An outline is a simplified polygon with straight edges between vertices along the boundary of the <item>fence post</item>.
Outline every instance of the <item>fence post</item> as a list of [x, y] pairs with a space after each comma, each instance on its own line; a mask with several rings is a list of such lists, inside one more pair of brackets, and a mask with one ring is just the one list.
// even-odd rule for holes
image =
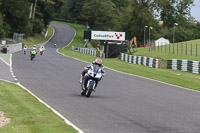
[[148, 42], [149, 51], [150, 53], [150, 39]]
[[192, 55], [192, 42], [191, 44], [191, 57]]
[[187, 42], [186, 44], [186, 56], [187, 54]]
[[183, 44], [181, 42], [181, 56], [183, 53]]
[[178, 42], [177, 44], [177, 55], [178, 53]]
[[156, 45], [154, 40], [153, 45], [153, 50], [155, 53], [155, 45]]
[[196, 45], [196, 57], [197, 55], [197, 51], [198, 47], [196, 43]]

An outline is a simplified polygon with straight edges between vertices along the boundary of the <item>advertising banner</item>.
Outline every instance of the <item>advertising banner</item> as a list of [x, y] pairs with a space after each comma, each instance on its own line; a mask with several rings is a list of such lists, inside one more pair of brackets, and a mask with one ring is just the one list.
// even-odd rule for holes
[[121, 41], [125, 41], [125, 32], [117, 32], [103, 31], [92, 31], [91, 34], [91, 39], [96, 40], [110, 40]]

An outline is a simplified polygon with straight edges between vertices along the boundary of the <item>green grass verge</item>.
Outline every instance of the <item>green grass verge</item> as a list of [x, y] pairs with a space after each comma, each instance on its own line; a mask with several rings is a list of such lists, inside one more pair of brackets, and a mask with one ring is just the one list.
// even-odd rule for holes
[[53, 34], [53, 30], [51, 26], [48, 26], [48, 34], [46, 38], [44, 38], [44, 35], [37, 34], [33, 37], [25, 38], [23, 40], [24, 45], [27, 45], [29, 47], [36, 44], [41, 44], [47, 41], [48, 39], [49, 41], [49, 39]]
[[[151, 51], [151, 49], [149, 53], [149, 47], [143, 48], [139, 48], [135, 49], [135, 48], [131, 51], [134, 52], [134, 55], [145, 56], [151, 57], [158, 58], [165, 60], [170, 59], [180, 59], [191, 60], [195, 60], [200, 61], [200, 39], [196, 39], [198, 40], [193, 40], [184, 42], [176, 43], [174, 45], [174, 55], [173, 52], [173, 44], [161, 46], [157, 46], [155, 51]], [[196, 54], [196, 45], [197, 47], [197, 57]], [[187, 48], [187, 55], [186, 52], [186, 46]], [[170, 48], [170, 52], [169, 54], [169, 50]], [[192, 50], [192, 54], [191, 56], [191, 52]], [[182, 46], [182, 51], [181, 49]], [[191, 45], [192, 43], [192, 47]], [[178, 48], [178, 52], [177, 50]]]
[[[73, 27], [76, 31], [76, 35], [74, 41], [73, 39], [73, 44], [76, 44], [74, 45], [73, 46], [81, 47], [84, 47], [83, 39], [84, 40], [83, 38], [84, 34], [84, 30], [87, 30], [85, 26], [83, 25], [68, 23], [67, 22], [67, 25]], [[66, 24], [65, 22], [55, 21], [52, 22], [63, 24]], [[91, 44], [89, 42], [88, 47], [88, 48], [92, 48]], [[72, 46], [71, 44], [69, 47], [72, 48]]]
[[[104, 66], [120, 71], [127, 73], [133, 74], [141, 76], [146, 77], [153, 79], [180, 86], [185, 87], [196, 90], [200, 90], [200, 85], [199, 78], [200, 80], [200, 75], [195, 74], [187, 72], [171, 70], [169, 69], [160, 69], [150, 68], [145, 66], [132, 64], [121, 61], [119, 58], [115, 58], [113, 59], [105, 58], [107, 59], [103, 59], [103, 62]], [[72, 51], [71, 47], [74, 46], [83, 46], [81, 42], [83, 41], [83, 30], [85, 30], [85, 27], [81, 25], [68, 23], [59, 22], [57, 23], [62, 23], [68, 25], [72, 27], [76, 30], [76, 35], [73, 41], [70, 46], [62, 49], [59, 49], [59, 53], [60, 52], [68, 56], [76, 58], [82, 60], [90, 62], [92, 62], [96, 57], [91, 56], [86, 54], [84, 54], [77, 52]], [[150, 54], [148, 55], [152, 57]], [[133, 86], [134, 88], [134, 84], [133, 82]], [[146, 55], [144, 56], [149, 56], [147, 55]]]
[[59, 117], [52, 111], [43, 104], [38, 101], [35, 97], [31, 96], [28, 92], [16, 85], [12, 83], [5, 83], [7, 82], [0, 81], [0, 110], [5, 112], [5, 116], [9, 118], [11, 118], [11, 123], [0, 128], [0, 132], [3, 133], [77, 133], [77, 131], [72, 128], [73, 127], [67, 125], [64, 121], [64, 120]]
[[6, 63], [10, 64], [10, 54], [4, 54], [0, 53], [0, 58], [2, 58]]

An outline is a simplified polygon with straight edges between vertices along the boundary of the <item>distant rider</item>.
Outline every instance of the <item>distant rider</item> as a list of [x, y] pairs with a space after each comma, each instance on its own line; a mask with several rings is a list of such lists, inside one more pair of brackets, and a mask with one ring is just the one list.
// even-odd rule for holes
[[45, 47], [42, 45], [39, 49], [40, 53], [42, 53], [43, 54], [45, 50]]
[[[104, 67], [103, 66], [103, 62], [100, 58], [96, 58], [98, 59], [94, 59], [96, 60], [94, 61], [89, 65], [88, 64], [85, 68], [84, 66], [84, 70], [82, 72], [81, 77], [79, 82], [81, 85], [83, 80], [84, 84], [84, 89], [83, 87], [84, 91], [87, 86], [88, 76], [87, 74], [86, 77], [85, 74], [86, 74], [92, 65], [98, 65], [101, 69], [102, 73], [106, 73], [105, 72], [103, 69]], [[101, 79], [98, 81], [96, 81], [96, 82], [95, 89], [98, 83]], [[84, 77], [85, 75], [85, 78]]]
[[28, 50], [27, 45], [24, 45], [23, 51], [24, 49], [24, 54], [28, 53], [27, 52], [27, 48]]
[[34, 45], [30, 52], [30, 55], [32, 51], [35, 51], [37, 55], [37, 50], [36, 45]]

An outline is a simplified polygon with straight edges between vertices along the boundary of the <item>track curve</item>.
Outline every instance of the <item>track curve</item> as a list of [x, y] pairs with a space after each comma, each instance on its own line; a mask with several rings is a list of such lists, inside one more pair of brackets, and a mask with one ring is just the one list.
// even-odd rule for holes
[[187, 90], [177, 87], [138, 77], [116, 72], [105, 68], [107, 74], [105, 78], [100, 82], [97, 88], [97, 92], [93, 93], [90, 98], [85, 98], [80, 95], [80, 86], [78, 82], [80, 77], [81, 72], [86, 63], [58, 54], [53, 46], [55, 42], [58, 48], [64, 47], [70, 43], [75, 33], [72, 28], [62, 24], [53, 23], [51, 24], [55, 29], [55, 35], [46, 45], [46, 50], [44, 56], [37, 55], [33, 61], [30, 62], [29, 55], [25, 55], [21, 52], [23, 51], [13, 54], [13, 70], [20, 83], [52, 107], [77, 126], [87, 133], [135, 133], [168, 132], [195, 132], [200, 133], [200, 93]]

